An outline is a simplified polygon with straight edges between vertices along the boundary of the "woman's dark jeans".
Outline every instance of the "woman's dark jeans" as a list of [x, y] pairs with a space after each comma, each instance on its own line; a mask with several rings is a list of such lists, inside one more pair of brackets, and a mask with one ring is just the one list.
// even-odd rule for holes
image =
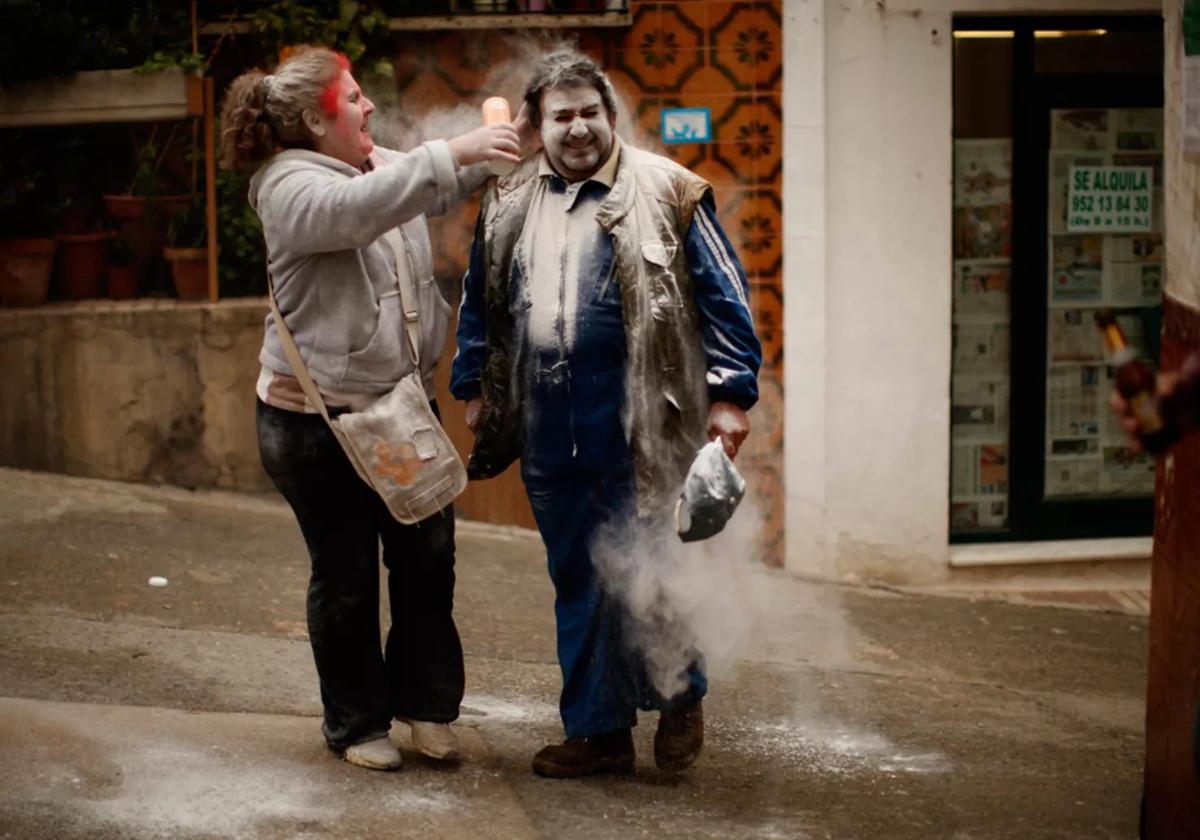
[[[311, 558], [311, 573], [307, 601], [308, 629], [319, 677], [324, 713], [323, 731], [331, 749], [338, 750], [387, 734], [393, 717], [446, 723], [457, 719], [464, 690], [463, 654], [452, 612], [455, 577], [454, 519], [452, 507], [415, 525], [398, 524], [377, 494], [361, 480], [321, 416], [277, 409], [257, 402], [257, 431], [262, 464], [296, 515]], [[379, 546], [382, 541], [392, 619], [385, 646], [381, 652], [379, 618]]]

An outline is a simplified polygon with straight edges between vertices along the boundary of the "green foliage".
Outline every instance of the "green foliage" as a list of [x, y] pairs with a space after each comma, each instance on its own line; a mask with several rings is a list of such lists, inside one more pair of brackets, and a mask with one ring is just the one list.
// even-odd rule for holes
[[141, 64], [134, 68], [134, 72], [140, 74], [147, 74], [170, 69], [180, 69], [189, 74], [201, 72], [204, 68], [204, 60], [202, 56], [188, 52], [172, 52], [156, 51]]
[[216, 180], [220, 291], [222, 297], [261, 295], [266, 294], [266, 256], [261, 223], [257, 215], [249, 205], [246, 197], [248, 177], [231, 171], [220, 170]]
[[279, 0], [256, 12], [251, 19], [252, 25], [263, 41], [264, 47], [273, 55], [278, 55], [282, 48], [304, 44], [314, 44], [326, 46], [343, 52], [351, 62], [357, 62], [370, 53], [380, 53], [386, 46], [390, 36], [387, 13], [373, 4], [356, 0]]
[[36, 78], [68, 74], [81, 70], [110, 69], [133, 67], [147, 63], [163, 66], [184, 66], [191, 46], [190, 4], [176, 0], [129, 0], [119, 3], [97, 2], [93, 0], [0, 0], [0, 85]]
[[183, 213], [171, 216], [168, 221], [168, 241], [171, 247], [180, 248], [200, 248], [206, 243], [207, 234], [205, 196], [202, 192], [192, 197]]

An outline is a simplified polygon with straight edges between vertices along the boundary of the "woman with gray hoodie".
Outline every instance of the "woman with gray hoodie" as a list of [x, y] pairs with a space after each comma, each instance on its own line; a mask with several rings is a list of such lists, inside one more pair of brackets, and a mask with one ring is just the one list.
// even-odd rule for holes
[[[221, 165], [252, 172], [248, 199], [262, 222], [276, 303], [330, 414], [363, 409], [413, 371], [397, 294], [397, 242], [406, 250], [417, 293], [422, 347], [442, 348], [450, 312], [434, 281], [426, 218], [482, 185], [488, 174], [482, 163], [519, 160], [519, 135], [512, 123], [481, 128], [447, 141], [429, 141], [404, 154], [374, 147], [368, 125], [374, 106], [361, 90], [344, 55], [314, 46], [296, 51], [269, 76], [254, 70], [233, 81], [222, 111]], [[455, 758], [459, 750], [449, 723], [457, 718], [464, 688], [462, 648], [452, 616], [454, 577], [454, 521], [452, 507], [412, 526], [395, 521], [376, 492], [363, 482], [289, 367], [273, 315], [267, 314], [257, 389], [257, 428], [262, 464], [294, 511], [311, 557], [306, 616], [324, 707], [323, 733], [330, 748], [351, 763], [374, 769], [397, 769], [402, 757], [388, 737], [393, 717], [409, 722], [415, 748], [439, 760]], [[378, 565], [381, 541], [393, 624], [380, 647]], [[437, 352], [422, 353], [420, 372], [431, 403]]]

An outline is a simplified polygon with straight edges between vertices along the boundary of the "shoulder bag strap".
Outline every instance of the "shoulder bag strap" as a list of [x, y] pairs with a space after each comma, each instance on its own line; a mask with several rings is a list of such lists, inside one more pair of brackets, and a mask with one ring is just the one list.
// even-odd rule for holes
[[331, 422], [326, 406], [317, 386], [312, 379], [295, 342], [278, 307], [274, 291], [273, 277], [268, 269], [268, 283], [270, 307], [274, 316], [276, 329], [279, 335], [286, 358], [310, 403], [314, 405], [327, 423]]
[[413, 285], [412, 269], [409, 259], [409, 249], [407, 245], [407, 239], [397, 227], [385, 235], [394, 252], [401, 305], [405, 330], [413, 357], [414, 369], [420, 375], [421, 332], [417, 299]]

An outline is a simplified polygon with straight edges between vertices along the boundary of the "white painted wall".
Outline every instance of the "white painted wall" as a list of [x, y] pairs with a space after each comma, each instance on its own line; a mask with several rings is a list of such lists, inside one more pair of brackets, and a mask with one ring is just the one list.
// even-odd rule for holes
[[788, 569], [814, 577], [911, 583], [933, 582], [949, 575], [948, 516], [952, 157], [952, 14], [959, 13], [1155, 10], [1161, 4], [1136, 0], [1010, 4], [993, 0], [893, 0], [785, 0], [784, 136], [786, 465]]
[[[1200, 262], [1200, 205], [1195, 198], [1200, 192], [1200, 153], [1183, 153], [1182, 131], [1169, 129], [1166, 133], [1165, 174], [1166, 200], [1167, 294], [1189, 308], [1200, 309], [1200, 273], [1194, 269]], [[1182, 127], [1182, 104], [1183, 99], [1182, 0], [1167, 0], [1165, 10], [1168, 20], [1166, 44], [1166, 118], [1171, 126]]]

